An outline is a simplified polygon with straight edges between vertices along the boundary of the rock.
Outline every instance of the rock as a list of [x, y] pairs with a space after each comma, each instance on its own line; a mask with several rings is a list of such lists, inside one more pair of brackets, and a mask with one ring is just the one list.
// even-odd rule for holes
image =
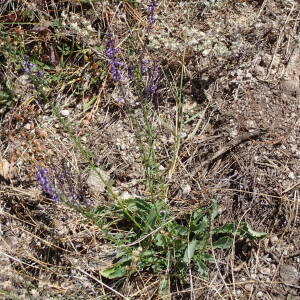
[[158, 169], [161, 171], [164, 171], [165, 169], [166, 168], [162, 165], [159, 165]]
[[260, 76], [264, 76], [265, 74], [265, 68], [259, 65], [256, 65], [254, 71], [256, 75]]
[[262, 298], [264, 295], [262, 291], [258, 291], [260, 292], [257, 292], [256, 297], [258, 298]]
[[280, 271], [279, 273], [282, 280], [291, 284], [296, 283], [300, 278], [299, 273], [296, 268], [292, 265], [287, 265], [285, 264], [280, 267]]
[[97, 194], [103, 193], [105, 191], [107, 184], [109, 180], [109, 175], [104, 171], [100, 168], [96, 168], [95, 170], [91, 170], [87, 179], [87, 184], [91, 192]]
[[258, 267], [259, 272], [264, 275], [270, 275], [271, 273], [271, 272], [270, 268], [266, 267], [260, 267], [259, 269]]
[[1, 176], [5, 179], [7, 180], [10, 179], [11, 175], [12, 166], [6, 159], [2, 159], [1, 161], [0, 159], [0, 176]]
[[182, 186], [182, 190], [184, 195], [186, 195], [190, 194], [191, 190], [191, 186], [188, 184], [186, 184]]
[[135, 197], [129, 193], [130, 192], [125, 191], [121, 193], [119, 197], [120, 200], [125, 200], [130, 199]]
[[70, 111], [68, 110], [62, 110], [61, 113], [62, 116], [66, 116], [65, 117], [70, 115]]
[[27, 130], [31, 130], [31, 125], [32, 124], [28, 123], [24, 125], [24, 128]]
[[293, 180], [297, 179], [296, 178], [295, 174], [293, 173], [295, 172], [289, 172], [288, 177]]
[[279, 240], [277, 236], [272, 236], [270, 239], [270, 241], [273, 247], [274, 246], [278, 244], [278, 240]]
[[257, 125], [255, 120], [247, 120], [246, 123], [246, 128], [249, 130], [258, 128], [257, 127]]

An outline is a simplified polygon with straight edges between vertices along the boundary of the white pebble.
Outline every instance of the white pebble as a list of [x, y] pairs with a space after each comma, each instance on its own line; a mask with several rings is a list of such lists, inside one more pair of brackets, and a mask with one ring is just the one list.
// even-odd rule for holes
[[296, 177], [295, 176], [294, 172], [289, 172], [288, 177], [293, 180], [295, 180]]
[[70, 115], [70, 111], [68, 110], [62, 110], [61, 113], [62, 116], [69, 116]]
[[122, 200], [126, 200], [132, 198], [134, 198], [134, 196], [132, 196], [129, 192], [125, 191], [121, 193], [120, 198]]
[[264, 296], [263, 292], [259, 291], [259, 293], [258, 291], [256, 295], [259, 299], [260, 298]]
[[26, 130], [30, 130], [31, 129], [31, 125], [32, 124], [28, 123], [24, 125], [24, 127]]

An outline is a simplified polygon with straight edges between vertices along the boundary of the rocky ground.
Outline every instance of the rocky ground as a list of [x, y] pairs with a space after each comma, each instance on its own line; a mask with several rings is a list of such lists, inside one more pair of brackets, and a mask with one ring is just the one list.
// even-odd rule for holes
[[[175, 214], [190, 211], [215, 199], [222, 205], [221, 223], [245, 220], [256, 230], [268, 233], [268, 237], [260, 242], [238, 244], [230, 251], [214, 252], [215, 264], [210, 265], [210, 279], [205, 281], [195, 273], [193, 286], [172, 289], [171, 299], [207, 299], [300, 299], [300, 219], [299, 215], [300, 157], [300, 50], [299, 3], [292, 0], [264, 1], [209, 1], [205, 4], [199, 1], [160, 1], [156, 12], [158, 20], [153, 27], [147, 41], [148, 57], [156, 55], [160, 69], [160, 81], [154, 102], [153, 121], [156, 134], [156, 147], [160, 169], [168, 186], [168, 201]], [[0, 213], [0, 286], [3, 299], [12, 299], [2, 291], [13, 294], [23, 299], [100, 299], [109, 293], [96, 273], [111, 263], [117, 251], [105, 243], [101, 231], [69, 208], [52, 203], [43, 196], [34, 177], [37, 164], [63, 168], [62, 161], [69, 165], [75, 175], [82, 174], [78, 182], [84, 187], [86, 199], [93, 204], [109, 205], [110, 200], [105, 193], [105, 187], [96, 182], [84, 159], [70, 139], [67, 131], [45, 103], [30, 103], [1, 111]], [[74, 93], [65, 95], [66, 89], [52, 96], [62, 107], [61, 114], [70, 121], [74, 133], [93, 154], [96, 167], [105, 166], [104, 177], [111, 182], [113, 190], [121, 197], [143, 196], [145, 192], [142, 161], [134, 128], [118, 99], [119, 85], [108, 87], [89, 111], [83, 111], [84, 99], [80, 102]], [[170, 86], [179, 84], [180, 69], [184, 58], [183, 92], [184, 96], [183, 115], [185, 122], [175, 171], [170, 175], [170, 163], [175, 143], [172, 133], [164, 124], [168, 123], [175, 128], [177, 106]], [[159, 279], [146, 272], [125, 282], [119, 292], [131, 299], [155, 299]], [[123, 13], [115, 17], [113, 25], [124, 35], [124, 18], [141, 26], [145, 23], [142, 11], [128, 1], [118, 8]], [[20, 75], [14, 81], [16, 94], [31, 98], [30, 80], [25, 75]], [[94, 8], [111, 21], [113, 12], [119, 11], [108, 1]], [[140, 114], [135, 92], [129, 88], [127, 92], [133, 107], [133, 119], [139, 120]], [[173, 74], [174, 80], [170, 81], [169, 73]], [[87, 17], [92, 9], [85, 11]], [[91, 49], [95, 46], [87, 41]]]

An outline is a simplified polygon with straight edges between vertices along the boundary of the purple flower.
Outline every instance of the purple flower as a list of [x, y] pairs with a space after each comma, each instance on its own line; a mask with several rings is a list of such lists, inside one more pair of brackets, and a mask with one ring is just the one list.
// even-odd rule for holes
[[50, 176], [47, 169], [39, 167], [37, 172], [36, 173], [36, 178], [38, 182], [39, 182], [42, 188], [44, 193], [50, 196], [51, 199], [55, 202], [59, 202], [59, 197], [54, 187], [53, 186]]
[[112, 37], [112, 34], [107, 34], [106, 45], [106, 49], [105, 53], [108, 58], [109, 65], [110, 67], [110, 71], [112, 75], [113, 80], [118, 81], [120, 81], [122, 76], [121, 77], [120, 67], [123, 67], [124, 65], [116, 56], [117, 52], [118, 54], [118, 50], [119, 49], [115, 48], [115, 41]]
[[45, 75], [44, 74], [42, 70], [38, 70], [38, 66], [34, 64], [29, 61], [29, 57], [26, 55], [25, 54], [23, 61], [21, 63], [23, 67], [23, 71], [27, 74], [32, 75], [34, 75], [40, 78], [41, 78]]
[[66, 161], [62, 160], [61, 165], [61, 171], [57, 168], [52, 168], [52, 178], [47, 169], [39, 167], [36, 173], [36, 179], [40, 184], [42, 188], [44, 193], [51, 198], [54, 202], [58, 202], [62, 199], [68, 202], [73, 205], [77, 205], [81, 204], [90, 205], [84, 198], [85, 193], [84, 192], [80, 175], [78, 178], [78, 182], [77, 187], [74, 183], [72, 172], [65, 162]]
[[[62, 174], [59, 175], [64, 179], [64, 183], [66, 183], [67, 189], [67, 195], [70, 200], [74, 203], [79, 201], [80, 199], [80, 198], [76, 191], [72, 178], [72, 174], [70, 169], [67, 165], [65, 161], [63, 159], [61, 166], [62, 164]], [[63, 188], [62, 189], [63, 191]]]
[[148, 27], [148, 31], [150, 31], [150, 28], [151, 30], [153, 24], [155, 23], [156, 19], [154, 17], [154, 11], [155, 9], [158, 5], [158, 1], [156, 0], [149, 0], [147, 8], [147, 15]]
[[44, 74], [43, 70], [37, 70], [39, 71], [35, 72], [35, 74], [37, 77], [41, 78], [45, 75]]
[[144, 74], [148, 71], [148, 65], [149, 61], [143, 58], [141, 60], [140, 58], [140, 63], [141, 73]]
[[152, 96], [156, 93], [157, 89], [158, 70], [157, 63], [156, 61], [153, 61], [153, 64], [151, 70], [150, 88], [150, 89]]
[[[147, 71], [148, 78], [147, 83], [146, 83], [144, 92], [146, 96], [147, 95], [153, 97], [155, 94], [157, 90], [158, 86], [157, 87], [158, 73], [158, 69], [157, 62], [155, 61], [152, 62], [152, 66], [148, 66], [150, 62], [145, 60], [141, 60], [147, 63], [144, 64], [144, 67], [145, 71]], [[143, 68], [143, 65], [141, 65], [141, 71], [143, 71], [142, 66]]]
[[134, 80], [133, 68], [130, 64], [127, 68], [127, 71], [128, 77], [130, 80]]
[[28, 56], [25, 56], [23, 61], [22, 62], [24, 72], [27, 74], [31, 73], [32, 71], [36, 66], [37, 65], [35, 65], [28, 60], [29, 59]]

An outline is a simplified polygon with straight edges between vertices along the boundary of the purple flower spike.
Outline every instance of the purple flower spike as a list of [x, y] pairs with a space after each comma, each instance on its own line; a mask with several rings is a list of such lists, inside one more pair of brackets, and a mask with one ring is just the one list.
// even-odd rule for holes
[[130, 64], [127, 68], [127, 71], [128, 77], [130, 80], [134, 80], [133, 68]]
[[29, 57], [26, 55], [25, 54], [23, 61], [20, 63], [22, 64], [24, 73], [25, 73], [29, 75], [34, 75], [39, 78], [42, 78], [44, 76], [44, 72], [42, 70], [38, 70], [38, 66], [34, 64], [29, 61]]
[[[57, 202], [64, 201], [73, 205], [82, 205], [80, 204], [89, 205], [85, 199], [85, 195], [82, 183], [81, 176], [79, 175], [76, 186], [73, 179], [74, 177], [70, 169], [64, 160], [61, 160], [61, 170], [54, 167], [49, 170], [45, 168], [37, 167], [36, 178], [41, 186], [43, 191], [52, 201]], [[50, 176], [49, 171], [51, 174]]]
[[156, 61], [154, 61], [151, 69], [151, 82], [150, 89], [152, 96], [156, 93], [157, 89], [158, 70], [158, 67]]
[[148, 71], [148, 65], [149, 61], [143, 58], [141, 59], [140, 60], [141, 73], [144, 74]]
[[36, 178], [37, 180], [40, 184], [43, 190], [43, 192], [50, 196], [51, 199], [55, 202], [59, 202], [59, 200], [60, 200], [58, 195], [52, 184], [50, 176], [47, 169], [43, 168], [40, 167], [36, 173]]
[[156, 0], [149, 0], [147, 8], [147, 16], [148, 26], [148, 30], [149, 32], [156, 20], [154, 17], [154, 13], [155, 9], [158, 5], [158, 1]]
[[120, 71], [119, 68], [124, 66], [124, 65], [116, 56], [118, 49], [115, 48], [115, 40], [113, 39], [111, 34], [107, 34], [106, 46], [106, 50], [105, 53], [108, 58], [110, 69], [110, 71], [112, 75], [113, 80], [118, 81], [120, 81], [122, 76]]

